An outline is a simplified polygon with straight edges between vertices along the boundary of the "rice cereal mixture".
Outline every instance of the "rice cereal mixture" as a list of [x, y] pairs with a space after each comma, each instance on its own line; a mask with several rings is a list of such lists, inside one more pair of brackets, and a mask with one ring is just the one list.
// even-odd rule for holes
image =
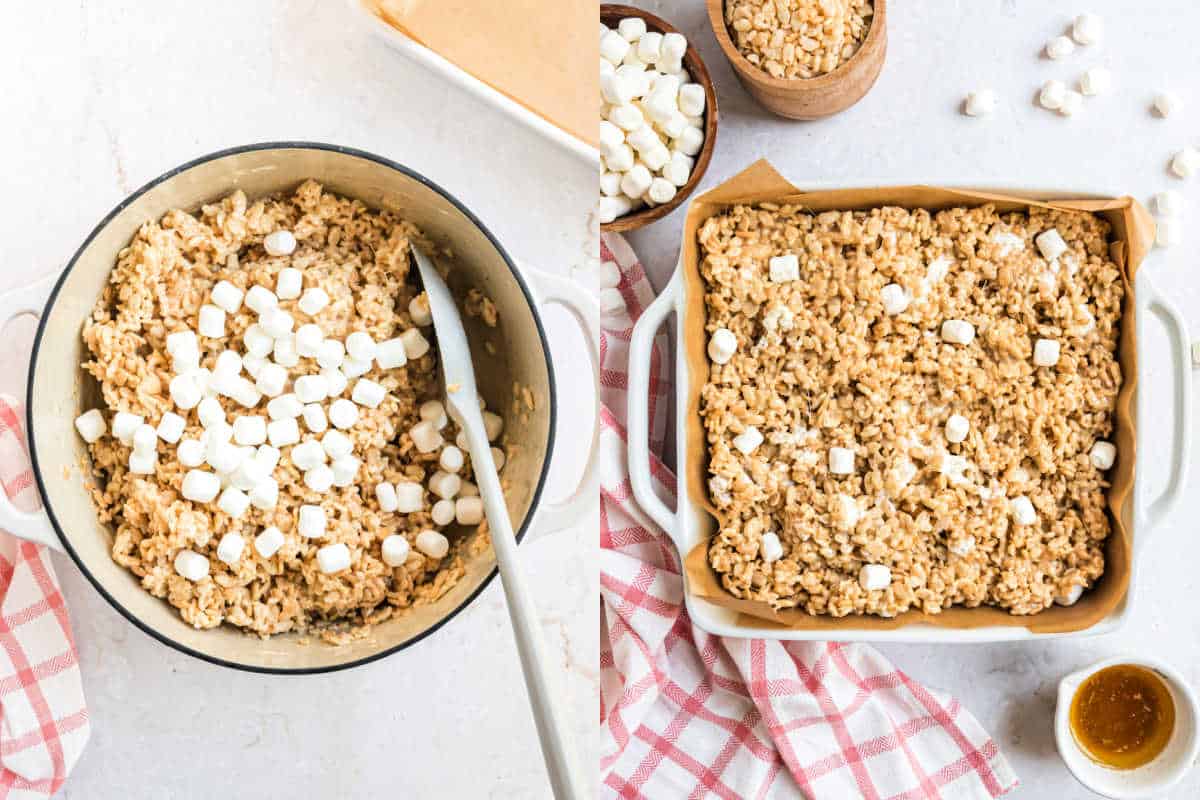
[[710, 543], [709, 562], [733, 595], [820, 615], [872, 614], [889, 617], [911, 608], [933, 614], [953, 605], [993, 605], [1024, 615], [1072, 602], [1104, 572], [1103, 544], [1110, 531], [1104, 470], [1113, 464], [1113, 414], [1122, 378], [1116, 355], [1123, 289], [1121, 272], [1108, 256], [1109, 224], [1092, 214], [1041, 210], [999, 214], [990, 206], [932, 212], [888, 207], [862, 212], [811, 213], [798, 206], [737, 206], [707, 220], [699, 233], [711, 367], [699, 401], [708, 444], [709, 496], [719, 512], [720, 530]]
[[[414, 226], [398, 217], [325, 192], [310, 180], [290, 194], [251, 202], [239, 191], [193, 215], [177, 210], [142, 226], [119, 258], [110, 281], [84, 327], [83, 338], [92, 358], [83, 366], [100, 384], [107, 415], [125, 411], [159, 427], [160, 440], [144, 442], [114, 430], [89, 444], [96, 478], [92, 490], [102, 521], [113, 528], [112, 558], [138, 576], [147, 591], [170, 602], [190, 625], [209, 629], [225, 622], [264, 637], [287, 631], [319, 631], [327, 641], [341, 642], [409, 606], [435, 600], [464, 574], [461, 537], [440, 538], [447, 523], [433, 521], [434, 484], [445, 494], [474, 495], [469, 464], [458, 461], [457, 477], [435, 484], [457, 432], [436, 401], [440, 394], [436, 354], [420, 334], [404, 333], [429, 324], [427, 303], [409, 274], [410, 242], [434, 249]], [[203, 503], [185, 499], [184, 474], [217, 469], [184, 452], [190, 446], [210, 463], [218, 440], [260, 442], [265, 422], [271, 443], [222, 451], [266, 460], [264, 469], [278, 489], [277, 499], [238, 496], [240, 472], [220, 474], [221, 499]], [[221, 280], [244, 292], [257, 285], [277, 292], [277, 307], [294, 319], [295, 331], [279, 333], [267, 357], [253, 356], [249, 342], [283, 317], [257, 313], [226, 287], [237, 308], [224, 318], [224, 338], [205, 335], [201, 307], [212, 308]], [[186, 410], [174, 401], [178, 366], [168, 353], [168, 333], [198, 340], [200, 373], [208, 380], [200, 406]], [[296, 419], [302, 379], [318, 375], [330, 377], [327, 401], [308, 403]], [[321, 358], [297, 356], [305, 324], [316, 324], [325, 338]], [[359, 330], [379, 344], [378, 360], [354, 361], [350, 335]], [[289, 395], [262, 388], [271, 360], [288, 365]], [[396, 512], [394, 496], [376, 488], [383, 482], [393, 489], [407, 483], [419, 499], [408, 513]], [[316, 506], [325, 517], [323, 534], [305, 533], [300, 506]], [[350, 437], [352, 453], [330, 451], [334, 471], [325, 473], [322, 443], [346, 443], [333, 433]], [[270, 255], [264, 241], [272, 234], [291, 238], [289, 253]], [[427, 419], [424, 434], [439, 446], [425, 452], [414, 443], [416, 426]], [[395, 336], [420, 345], [400, 367]], [[382, 399], [359, 397], [363, 379], [387, 390]], [[149, 453], [148, 475], [130, 472], [137, 452]], [[182, 416], [183, 434], [163, 432], [169, 414]], [[282, 447], [298, 431], [298, 442]]]
[[725, 20], [736, 48], [752, 63], [772, 76], [781, 79], [809, 79], [831, 72], [855, 53], [866, 37], [874, 12], [872, 0], [725, 0]]

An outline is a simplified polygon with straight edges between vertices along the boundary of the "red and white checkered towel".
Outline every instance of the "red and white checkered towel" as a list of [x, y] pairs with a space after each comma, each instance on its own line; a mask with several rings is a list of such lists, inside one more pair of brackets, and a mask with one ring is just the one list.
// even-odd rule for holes
[[[60, 789], [81, 754], [91, 731], [81, 681], [77, 652], [65, 606], [47, 549], [0, 531], [0, 800], [31, 800], [50, 797]], [[0, 395], [0, 481], [8, 498], [21, 510], [32, 511], [41, 507], [25, 445], [16, 402]]]
[[[633, 323], [654, 295], [640, 263], [621, 236], [604, 236], [601, 259], [618, 263], [627, 312], [602, 319], [601, 619], [602, 796], [656, 800], [683, 798], [806, 798], [838, 800], [857, 798], [993, 798], [1008, 792], [1018, 781], [996, 744], [956, 699], [921, 686], [868, 645], [731, 639], [709, 635], [692, 624], [683, 605], [679, 558], [667, 536], [636, 506], [628, 479], [625, 436], [628, 348]], [[661, 454], [670, 392], [666, 336], [655, 342], [651, 373], [651, 448]], [[650, 470], [663, 496], [674, 496], [674, 475], [657, 459]]]

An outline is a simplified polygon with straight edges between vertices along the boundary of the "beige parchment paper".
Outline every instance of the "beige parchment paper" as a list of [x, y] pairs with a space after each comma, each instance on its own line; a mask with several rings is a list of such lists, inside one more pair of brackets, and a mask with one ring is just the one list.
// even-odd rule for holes
[[[1037, 634], [1081, 631], [1100, 621], [1118, 605], [1128, 590], [1133, 552], [1131, 530], [1136, 434], [1133, 404], [1137, 379], [1137, 352], [1133, 277], [1154, 240], [1154, 222], [1144, 207], [1129, 196], [1106, 199], [1045, 199], [919, 185], [806, 192], [787, 181], [763, 159], [725, 182], [692, 200], [685, 219], [681, 260], [686, 295], [683, 342], [689, 373], [684, 426], [688, 453], [682, 469], [692, 503], [705, 512], [705, 539], [684, 556], [689, 591], [718, 605], [739, 612], [739, 624], [761, 629], [765, 635], [778, 628], [836, 631], [840, 628], [891, 630], [917, 623], [957, 629], [990, 626], [1022, 626]], [[1073, 606], [1055, 606], [1035, 615], [1017, 616], [995, 607], [953, 607], [935, 615], [912, 610], [889, 619], [866, 614], [843, 617], [814, 616], [801, 609], [774, 610], [765, 602], [738, 599], [725, 591], [707, 559], [708, 541], [717, 532], [720, 511], [711, 503], [706, 486], [708, 454], [699, 410], [701, 389], [709, 374], [706, 346], [704, 291], [697, 234], [704, 221], [732, 205], [768, 202], [798, 203], [814, 211], [867, 209], [887, 205], [935, 210], [956, 206], [975, 206], [990, 203], [1004, 213], [1037, 207], [1096, 212], [1112, 224], [1111, 256], [1121, 271], [1125, 289], [1117, 356], [1124, 377], [1115, 412], [1115, 439], [1119, 456], [1111, 474], [1108, 504], [1113, 529], [1105, 544], [1106, 572]]]

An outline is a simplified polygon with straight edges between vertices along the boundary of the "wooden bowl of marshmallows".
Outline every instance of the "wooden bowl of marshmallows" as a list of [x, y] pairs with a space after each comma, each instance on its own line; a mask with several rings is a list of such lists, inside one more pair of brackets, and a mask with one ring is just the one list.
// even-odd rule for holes
[[710, 161], [715, 143], [718, 116], [717, 99], [710, 76], [695, 49], [673, 27], [654, 14], [627, 5], [603, 4], [600, 11], [601, 95], [600, 149], [601, 167], [599, 212], [602, 231], [621, 232], [640, 228], [671, 213], [696, 188]]

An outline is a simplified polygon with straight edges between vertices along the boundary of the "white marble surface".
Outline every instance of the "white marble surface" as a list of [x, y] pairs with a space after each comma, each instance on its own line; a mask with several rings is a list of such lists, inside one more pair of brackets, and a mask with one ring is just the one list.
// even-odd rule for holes
[[[1129, 193], [1143, 200], [1168, 186], [1185, 193], [1190, 223], [1200, 211], [1200, 182], [1171, 179], [1165, 169], [1171, 153], [1196, 143], [1200, 122], [1199, 54], [1192, 34], [1200, 23], [1200, 5], [1188, 0], [1133, 4], [1112, 0], [1048, 4], [1037, 0], [909, 0], [891, 4], [888, 59], [877, 85], [861, 103], [835, 118], [813, 123], [789, 122], [766, 114], [742, 89], [715, 42], [703, 4], [692, 0], [635, 1], [680, 27], [699, 48], [717, 85], [721, 114], [717, 150], [701, 188], [714, 185], [764, 156], [795, 183], [826, 181], [842, 185], [922, 182], [1082, 189]], [[1199, 585], [1190, 535], [1200, 510], [1200, 475], [1193, 469], [1188, 498], [1167, 525], [1149, 532], [1132, 619], [1123, 632], [1104, 637], [1029, 644], [883, 647], [886, 654], [914, 677], [957, 694], [999, 741], [1021, 778], [1018, 798], [1093, 798], [1072, 778], [1055, 754], [1051, 725], [1057, 679], [1080, 666], [1123, 651], [1152, 654], [1176, 665], [1196, 686], [1200, 681], [1200, 609], [1194, 600]], [[1200, 316], [1200, 286], [1193, 257], [1197, 233], [1193, 224], [1183, 245], [1153, 254], [1144, 266], [1190, 320], [1194, 336]], [[1112, 68], [1115, 87], [1109, 95], [1087, 99], [1080, 115], [1066, 120], [1032, 105], [1039, 84], [1053, 76], [1070, 82], [1092, 64]], [[629, 238], [659, 286], [675, 264], [684, 211], [680, 210]], [[1105, 41], [1056, 63], [1040, 57], [1040, 46], [1083, 10], [1103, 14], [1108, 25]], [[1143, 392], [1169, 415], [1171, 399], [1165, 335], [1158, 331], [1143, 348]], [[1165, 419], [1140, 432], [1142, 473], [1151, 488], [1164, 485], [1168, 430]], [[992, 86], [1001, 100], [991, 119], [971, 119], [957, 113], [966, 92]], [[1185, 106], [1165, 121], [1147, 112], [1153, 93], [1162, 87], [1179, 91]], [[1200, 770], [1195, 770], [1168, 796], [1174, 800], [1200, 796]]]
[[[328, 0], [169, 2], [49, 0], [12, 5], [0, 30], [0, 67], [6, 75], [0, 143], [8, 156], [0, 205], [1, 291], [61, 268], [94, 224], [130, 191], [171, 167], [212, 150], [257, 141], [303, 138], [355, 146], [388, 156], [423, 172], [466, 202], [519, 259], [563, 274], [595, 248], [588, 217], [594, 201], [594, 171], [534, 138], [522, 127], [428, 75], [350, 23], [345, 3]], [[286, 678], [252, 675], [218, 668], [169, 650], [131, 627], [102, 600], [66, 558], [55, 559], [75, 628], [93, 723], [92, 741], [60, 796], [80, 800], [119, 798], [304, 797], [337, 798], [432, 797], [545, 798], [549, 794], [498, 580], [466, 611], [422, 644], [367, 667], [327, 676]], [[522, 547], [550, 650], [567, 671], [583, 763], [594, 764], [598, 650], [593, 526], [585, 525]], [[587, 387], [580, 358], [562, 358], [579, 340], [563, 314], [550, 314], [561, 386]], [[8, 338], [0, 356], [0, 388], [10, 393], [27, 344]], [[578, 430], [590, 416], [590, 394], [576, 388], [562, 426]], [[581, 461], [567, 458], [552, 481], [551, 496], [563, 493]]]

